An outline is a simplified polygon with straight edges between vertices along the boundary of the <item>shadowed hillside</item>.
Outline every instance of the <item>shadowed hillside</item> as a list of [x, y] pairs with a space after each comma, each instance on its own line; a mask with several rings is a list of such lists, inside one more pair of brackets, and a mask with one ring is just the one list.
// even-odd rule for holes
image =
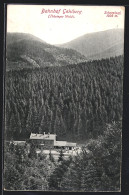
[[7, 66], [6, 64], [7, 70], [14, 69], [30, 68], [37, 67], [55, 66], [59, 66], [78, 63], [86, 61], [86, 60], [85, 56], [81, 55], [81, 54], [74, 50], [70, 49], [59, 48], [49, 44], [32, 35], [28, 34], [20, 33], [8, 33], [7, 36]]

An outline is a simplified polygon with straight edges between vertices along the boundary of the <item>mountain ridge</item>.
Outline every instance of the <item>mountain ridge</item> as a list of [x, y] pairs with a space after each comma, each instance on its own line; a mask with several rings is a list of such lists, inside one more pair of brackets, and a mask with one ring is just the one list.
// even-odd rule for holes
[[[79, 37], [69, 42], [62, 44], [58, 44], [58, 47], [75, 49], [75, 50], [79, 52], [83, 55], [89, 60], [90, 60], [92, 56], [92, 59], [99, 59], [113, 57], [124, 54], [123, 53], [124, 45], [124, 30], [122, 29], [108, 29], [110, 30], [95, 32], [86, 34]], [[116, 47], [116, 43], [117, 44], [119, 43], [118, 47], [115, 49], [117, 49], [117, 52], [115, 52], [113, 46]], [[108, 50], [111, 49], [112, 47], [112, 52], [111, 50], [108, 54]], [[119, 50], [121, 51], [118, 52], [118, 49]], [[104, 52], [105, 50], [105, 54]], [[97, 55], [98, 53], [98, 57]]]
[[124, 48], [124, 33], [123, 29], [112, 29], [110, 30], [102, 31], [98, 32], [90, 33], [83, 35], [71, 41], [64, 44], [58, 45], [52, 45], [39, 38], [27, 33], [7, 33], [7, 37], [6, 42], [7, 42], [6, 55], [6, 70], [15, 69], [30, 68], [35, 67], [58, 66], [63, 66], [73, 64], [77, 64], [83, 62], [95, 60], [99, 60], [112, 57], [118, 56], [123, 54]]
[[6, 51], [7, 63], [7, 70], [13, 69], [30, 68], [35, 67], [58, 66], [73, 64], [82, 62], [86, 61], [86, 57], [81, 54], [75, 50], [71, 49], [57, 47], [49, 44], [34, 36], [30, 34], [22, 33], [8, 33], [7, 36], [7, 47]]

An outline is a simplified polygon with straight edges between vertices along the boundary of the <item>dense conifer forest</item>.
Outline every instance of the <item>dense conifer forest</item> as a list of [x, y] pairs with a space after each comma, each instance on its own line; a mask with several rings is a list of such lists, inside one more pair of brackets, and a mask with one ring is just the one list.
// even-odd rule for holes
[[31, 132], [40, 133], [47, 132], [56, 133], [59, 139], [80, 141], [98, 137], [98, 136], [103, 134], [103, 130], [101, 127], [105, 124], [121, 120], [122, 114], [122, 88], [123, 66], [123, 56], [119, 56], [114, 58], [91, 61], [73, 65], [58, 67], [53, 67], [37, 68], [18, 70], [11, 70], [6, 72], [5, 93], [5, 136], [7, 140], [13, 139], [14, 140], [24, 140], [28, 138]]
[[121, 121], [122, 117], [123, 71], [123, 56], [119, 56], [114, 58], [98, 60], [60, 67], [56, 66], [40, 68], [24, 68], [21, 70], [11, 70], [6, 72], [5, 87], [5, 140], [28, 140], [31, 132], [36, 133], [41, 133], [45, 132], [56, 133], [59, 140], [75, 141], [82, 146], [81, 151], [77, 156], [71, 156], [66, 160], [61, 149], [58, 161], [55, 161], [54, 156], [50, 153], [48, 158], [43, 154], [36, 155], [36, 146], [30, 143], [30, 153], [27, 152], [27, 143], [23, 146], [5, 143], [4, 151], [4, 188], [8, 190], [20, 190], [65, 191], [120, 191], [120, 175], [121, 153], [121, 134], [122, 130]]

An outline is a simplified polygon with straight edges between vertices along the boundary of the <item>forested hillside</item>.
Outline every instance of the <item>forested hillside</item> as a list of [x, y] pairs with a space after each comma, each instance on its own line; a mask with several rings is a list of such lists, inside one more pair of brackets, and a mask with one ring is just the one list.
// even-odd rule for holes
[[6, 111], [5, 132], [6, 139], [28, 139], [31, 132], [39, 133], [48, 132], [57, 134], [58, 138], [77, 141], [90, 138], [94, 138], [103, 133], [101, 126], [106, 123], [110, 123], [113, 121], [118, 121], [122, 116], [122, 86], [123, 64], [123, 56], [95, 61], [80, 63], [81, 64], [58, 67], [52, 67], [28, 69], [9, 71], [6, 73], [5, 94]]
[[30, 34], [22, 33], [8, 33], [7, 35], [7, 39], [6, 58], [7, 56], [6, 70], [16, 70], [26, 68], [42, 67], [51, 66], [61, 66], [66, 65], [83, 62], [86, 61], [86, 57], [82, 55], [78, 52], [72, 49], [61, 48], [53, 46]]

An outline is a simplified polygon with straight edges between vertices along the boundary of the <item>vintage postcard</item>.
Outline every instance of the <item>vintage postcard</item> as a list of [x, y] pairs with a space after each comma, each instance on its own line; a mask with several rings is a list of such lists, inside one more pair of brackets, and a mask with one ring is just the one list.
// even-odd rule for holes
[[10, 191], [31, 190], [35, 191], [102, 192], [121, 192], [122, 139], [123, 86], [124, 52], [124, 24], [125, 8], [121, 6], [95, 6], [37, 5], [7, 4], [6, 58], [5, 85], [5, 119], [4, 142], [4, 190]]

